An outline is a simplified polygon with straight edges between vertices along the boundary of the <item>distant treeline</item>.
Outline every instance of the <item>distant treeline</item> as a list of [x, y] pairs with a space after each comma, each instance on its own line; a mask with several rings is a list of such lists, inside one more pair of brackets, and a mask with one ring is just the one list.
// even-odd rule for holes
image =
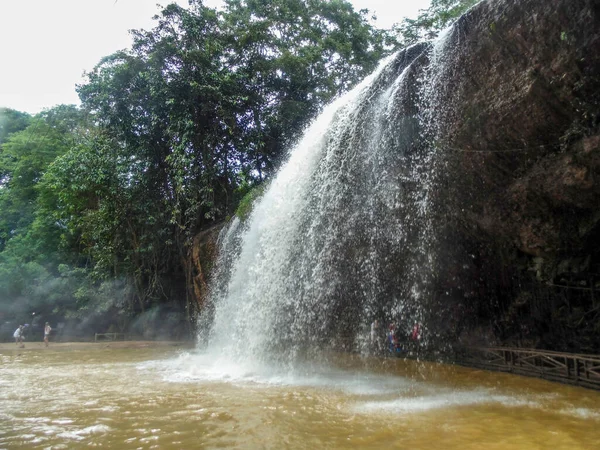
[[191, 0], [187, 10], [173, 4], [161, 10], [151, 31], [132, 31], [132, 48], [104, 57], [77, 88], [82, 107], [61, 105], [33, 116], [6, 108], [0, 109], [0, 324], [26, 322], [33, 312], [49, 321], [76, 324], [75, 332], [81, 334], [109, 329], [170, 335], [172, 330], [192, 334], [197, 307], [190, 278], [194, 276], [191, 264], [192, 238], [200, 231], [231, 216], [242, 198], [274, 173], [287, 148], [329, 100], [347, 90], [373, 70], [382, 56], [422, 39], [432, 37], [473, 4], [475, 0], [437, 0], [415, 20], [406, 19], [389, 31], [375, 28], [367, 10], [357, 11], [345, 0], [227, 0], [221, 12], [204, 6], [200, 0]]

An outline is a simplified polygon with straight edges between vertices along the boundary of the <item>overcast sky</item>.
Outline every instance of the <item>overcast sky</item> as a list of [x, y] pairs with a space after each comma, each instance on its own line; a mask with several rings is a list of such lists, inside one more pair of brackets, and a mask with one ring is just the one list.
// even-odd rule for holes
[[[173, 1], [166, 0], [0, 0], [0, 105], [31, 113], [63, 103], [79, 103], [74, 85], [82, 81], [83, 72], [92, 69], [102, 57], [130, 46], [131, 42], [128, 30], [141, 28], [150, 29], [153, 25], [152, 17], [158, 12], [157, 4], [165, 5]], [[376, 13], [378, 27], [388, 27], [406, 17], [415, 17], [419, 10], [427, 7], [431, 0], [350, 0], [357, 9], [367, 8]], [[207, 6], [217, 6], [222, 0], [205, 0]], [[184, 6], [188, 4], [187, 0], [175, 1]]]

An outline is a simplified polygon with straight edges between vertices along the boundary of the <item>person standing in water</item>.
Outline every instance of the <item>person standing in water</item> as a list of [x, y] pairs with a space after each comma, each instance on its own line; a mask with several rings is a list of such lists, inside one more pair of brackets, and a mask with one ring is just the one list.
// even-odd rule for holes
[[19, 345], [20, 342], [22, 347], [23, 345], [24, 347], [23, 340], [23, 325], [19, 325], [19, 326], [15, 331], [12, 336], [16, 339], [15, 340], [16, 345]]
[[44, 332], [44, 340], [43, 338], [46, 347], [50, 346], [49, 345], [49, 336], [52, 329], [48, 322], [45, 323]]

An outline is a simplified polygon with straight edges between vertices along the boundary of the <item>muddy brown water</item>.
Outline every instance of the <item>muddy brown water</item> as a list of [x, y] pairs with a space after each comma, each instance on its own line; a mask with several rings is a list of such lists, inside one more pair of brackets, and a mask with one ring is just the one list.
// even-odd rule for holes
[[169, 347], [118, 348], [97, 346], [78, 348], [0, 349], [0, 448], [33, 448], [72, 449], [93, 447], [133, 449], [227, 448], [270, 449], [461, 449], [600, 449], [600, 392], [524, 377], [432, 363], [394, 359], [369, 359], [351, 355], [329, 355], [327, 364], [305, 363], [292, 369], [239, 365], [188, 349]]

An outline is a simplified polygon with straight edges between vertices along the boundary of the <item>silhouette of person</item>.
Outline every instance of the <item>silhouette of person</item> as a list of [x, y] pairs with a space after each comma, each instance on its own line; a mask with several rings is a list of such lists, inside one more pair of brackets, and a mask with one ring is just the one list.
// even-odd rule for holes
[[48, 322], [45, 323], [44, 332], [44, 340], [43, 338], [46, 347], [48, 347], [49, 343], [49, 336], [52, 329]]
[[16, 345], [21, 344], [21, 346], [24, 346], [23, 341], [23, 332], [24, 328], [23, 325], [19, 325], [19, 326], [15, 331], [12, 336], [16, 339], [15, 340]]

